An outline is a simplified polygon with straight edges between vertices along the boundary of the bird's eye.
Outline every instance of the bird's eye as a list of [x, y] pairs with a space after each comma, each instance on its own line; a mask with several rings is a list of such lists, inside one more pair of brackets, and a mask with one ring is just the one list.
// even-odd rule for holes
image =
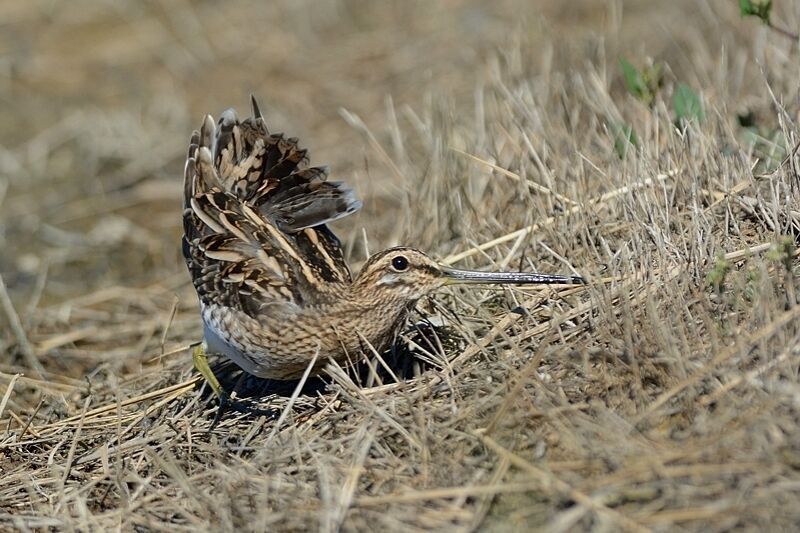
[[408, 261], [406, 257], [402, 256], [397, 256], [392, 259], [392, 267], [397, 271], [405, 271], [408, 267]]

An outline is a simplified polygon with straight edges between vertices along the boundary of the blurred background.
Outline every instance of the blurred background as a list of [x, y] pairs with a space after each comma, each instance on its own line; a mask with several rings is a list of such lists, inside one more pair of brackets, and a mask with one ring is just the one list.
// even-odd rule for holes
[[476, 89], [486, 83], [499, 49], [524, 48], [525, 69], [546, 80], [592, 63], [600, 72], [617, 68], [617, 56], [656, 57], [709, 89], [714, 75], [692, 67], [709, 59], [696, 54], [698, 39], [704, 39], [700, 51], [721, 47], [719, 38], [756, 25], [740, 21], [734, 2], [583, 1], [493, 2], [463, 0], [374, 2], [351, 0], [249, 2], [131, 1], [77, 1], [69, 2], [6, 0], [0, 4], [0, 206], [0, 269], [13, 295], [28, 301], [39, 280], [37, 297], [47, 301], [75, 296], [101, 286], [142, 284], [157, 272], [185, 279], [179, 257], [180, 184], [187, 140], [206, 112], [216, 116], [230, 106], [246, 114], [249, 94], [257, 95], [272, 130], [299, 137], [315, 163], [332, 165], [332, 178], [351, 182], [365, 201], [364, 212], [339, 224], [346, 237], [357, 237], [366, 224], [372, 248], [397, 243], [410, 233], [405, 199], [409, 184], [390, 171], [362, 133], [343, 118], [342, 109], [354, 114], [383, 142], [390, 139], [391, 120], [400, 120], [407, 129], [412, 113], [423, 114], [435, 100], [452, 113], [472, 112]]

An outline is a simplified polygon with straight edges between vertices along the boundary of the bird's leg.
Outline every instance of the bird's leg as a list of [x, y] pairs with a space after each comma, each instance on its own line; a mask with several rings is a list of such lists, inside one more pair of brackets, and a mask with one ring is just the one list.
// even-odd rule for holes
[[203, 377], [216, 395], [221, 399], [226, 396], [218, 380], [209, 366], [208, 359], [205, 349], [205, 344], [204, 342], [197, 345], [193, 348], [192, 355], [193, 363], [195, 368]]
[[205, 341], [194, 347], [192, 351], [193, 364], [196, 369], [200, 373], [219, 399], [219, 407], [210, 427], [208, 431], [212, 431], [221, 420], [229, 400], [227, 392], [223, 390], [218, 380], [211, 369], [208, 360], [205, 348]]
[[193, 347], [192, 352], [192, 356], [194, 367], [203, 377], [219, 400], [219, 407], [208, 431], [212, 431], [222, 419], [225, 412], [230, 408], [237, 412], [245, 413], [258, 416], [267, 416], [275, 420], [279, 417], [280, 412], [273, 409], [256, 409], [241, 405], [239, 401], [231, 399], [228, 394], [221, 386], [218, 380], [209, 366], [205, 343], [203, 342]]

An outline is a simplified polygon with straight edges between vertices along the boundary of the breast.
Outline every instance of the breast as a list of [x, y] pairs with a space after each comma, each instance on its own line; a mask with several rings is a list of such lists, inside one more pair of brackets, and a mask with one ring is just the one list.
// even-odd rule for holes
[[202, 310], [205, 338], [209, 354], [223, 354], [245, 371], [258, 377], [273, 379], [295, 379], [301, 377], [316, 355], [315, 374], [330, 360], [334, 359], [341, 364], [359, 359], [372, 351], [363, 341], [367, 339], [374, 349], [380, 352], [389, 346], [404, 323], [406, 313], [387, 313], [382, 310], [351, 308], [345, 311], [341, 309], [317, 309], [311, 314], [290, 314], [277, 319], [271, 316], [269, 320], [259, 321], [234, 309], [206, 304]]
[[[330, 314], [327, 319], [329, 326], [329, 333], [326, 339], [329, 343], [329, 350], [336, 348], [339, 352], [346, 351], [350, 359], [357, 358], [365, 354], [371, 357], [373, 349], [380, 352], [390, 347], [405, 323], [409, 309], [394, 310], [381, 307], [359, 307], [353, 306], [345, 311], [341, 311]], [[372, 349], [363, 341], [367, 340]]]

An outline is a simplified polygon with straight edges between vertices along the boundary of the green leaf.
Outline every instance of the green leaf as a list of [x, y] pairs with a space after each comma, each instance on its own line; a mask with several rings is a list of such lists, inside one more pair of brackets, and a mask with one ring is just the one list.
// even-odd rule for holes
[[702, 121], [704, 118], [704, 112], [702, 103], [699, 96], [686, 84], [680, 82], [673, 96], [673, 106], [676, 116], [676, 121], [680, 124], [690, 120]]
[[766, 255], [767, 260], [781, 263], [789, 274], [792, 271], [794, 260], [795, 244], [794, 239], [788, 235], [782, 235], [779, 239]]
[[661, 63], [656, 63], [639, 70], [622, 56], [619, 60], [621, 66], [626, 87], [629, 93], [649, 106], [652, 106], [663, 81], [663, 72]]
[[638, 138], [630, 125], [626, 124], [623, 124], [614, 126], [614, 149], [620, 159], [624, 159], [630, 146], [638, 147]]
[[643, 99], [647, 92], [647, 86], [642, 73], [628, 61], [622, 57], [620, 59], [620, 64], [622, 69], [626, 87], [628, 89], [629, 93], [639, 99]]
[[755, 1], [751, 0], [739, 0], [740, 14], [742, 17], [753, 16], [761, 19], [764, 23], [768, 24], [770, 20], [772, 5], [772, 0]]

